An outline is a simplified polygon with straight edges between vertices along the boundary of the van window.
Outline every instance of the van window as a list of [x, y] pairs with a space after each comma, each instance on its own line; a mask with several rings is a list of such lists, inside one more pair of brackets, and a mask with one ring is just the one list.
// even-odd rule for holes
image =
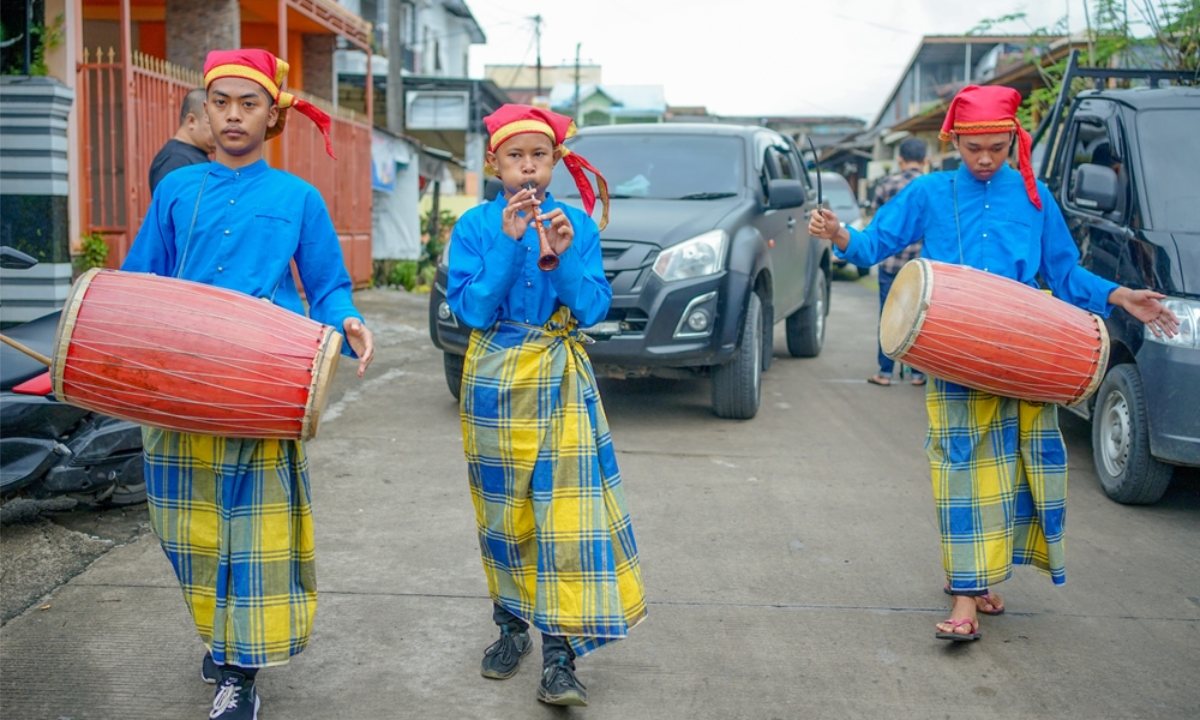
[[[664, 199], [677, 199], [700, 195], [738, 194], [745, 184], [744, 147], [742, 138], [730, 135], [668, 134], [655, 132], [643, 134], [607, 134], [581, 135], [567, 142], [568, 148], [586, 158], [605, 175], [611, 196]], [[579, 191], [563, 163], [558, 163], [549, 190], [559, 199], [579, 198]]]
[[[1119, 192], [1117, 207], [1111, 214], [1116, 217], [1123, 216], [1126, 206], [1127, 173], [1123, 165], [1119, 140], [1111, 135], [1108, 124], [1098, 118], [1087, 116], [1077, 118], [1071, 146], [1071, 153], [1068, 158], [1066, 201], [1077, 208], [1074, 202], [1076, 194], [1076, 170], [1084, 164], [1095, 164], [1110, 168], [1117, 172]], [[1083, 210], [1091, 211], [1084, 206]]]
[[1148, 225], [1156, 230], [1193, 233], [1200, 232], [1200, 205], [1197, 201], [1197, 190], [1200, 186], [1200, 145], [1196, 141], [1197, 112], [1193, 109], [1144, 110], [1137, 115], [1137, 123], [1141, 154], [1141, 174], [1148, 203]]

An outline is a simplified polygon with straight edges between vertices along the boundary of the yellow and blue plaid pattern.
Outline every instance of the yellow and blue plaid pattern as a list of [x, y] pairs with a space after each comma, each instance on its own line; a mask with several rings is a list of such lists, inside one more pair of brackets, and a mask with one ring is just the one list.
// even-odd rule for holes
[[1065, 583], [1064, 533], [1067, 474], [1066, 450], [1057, 424], [1057, 406], [1001, 397], [934, 378], [926, 396], [929, 430], [926, 446], [932, 472], [932, 484], [942, 542], [943, 563], [951, 591], [981, 591], [1010, 577], [1013, 564], [1030, 564], [1049, 574], [1055, 585]]
[[175, 570], [197, 630], [217, 663], [259, 668], [282, 664], [304, 649], [310, 636], [317, 600], [311, 503], [307, 466], [302, 446], [295, 441], [230, 439], [144, 427], [145, 474], [151, 524]]
[[568, 310], [561, 306], [543, 328], [502, 321], [487, 332], [473, 331], [464, 365], [461, 400], [463, 438], [485, 572], [492, 600], [545, 633], [566, 637], [580, 656], [623, 636], [646, 615], [644, 591], [634, 536], [610, 434], [590, 363]]

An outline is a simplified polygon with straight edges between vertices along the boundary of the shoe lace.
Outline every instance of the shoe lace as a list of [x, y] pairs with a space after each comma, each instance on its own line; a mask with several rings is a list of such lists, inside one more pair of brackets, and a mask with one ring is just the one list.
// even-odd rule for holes
[[502, 662], [510, 662], [517, 653], [517, 642], [514, 636], [515, 634], [513, 630], [506, 626], [501, 628], [501, 637], [491, 646], [486, 650], [488, 655], [498, 656]]
[[219, 689], [214, 699], [212, 708], [209, 715], [210, 720], [218, 718], [226, 712], [237, 708], [239, 699], [239, 694], [240, 686], [235, 679], [229, 677]]
[[567, 656], [560, 656], [553, 661], [549, 668], [550, 674], [547, 680], [547, 686], [551, 687], [560, 686], [570, 687], [571, 686], [577, 686], [581, 689], [586, 690], [586, 686], [575, 676], [572, 662]]

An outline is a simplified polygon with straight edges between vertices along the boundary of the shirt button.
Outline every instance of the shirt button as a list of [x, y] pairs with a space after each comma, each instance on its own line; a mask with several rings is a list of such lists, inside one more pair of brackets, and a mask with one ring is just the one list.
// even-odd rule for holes
[[236, 204], [236, 200], [234, 199], [230, 199], [229, 202], [230, 205], [232, 205]]
[[[985, 209], [990, 209], [990, 205], [989, 204], [985, 204]], [[232, 200], [231, 203], [233, 202]]]
[[527, 253], [531, 251], [531, 247], [530, 246], [526, 246]]
[[223, 272], [223, 266], [218, 266], [217, 268], [218, 272]]
[[987, 233], [983, 233], [982, 237], [985, 238], [989, 237]]
[[225, 231], [224, 229], [224, 235], [226, 235], [227, 236], [231, 234], [231, 230], [230, 229], [226, 229]]
[[532, 282], [530, 281], [526, 281], [526, 287], [530, 287], [532, 286]]

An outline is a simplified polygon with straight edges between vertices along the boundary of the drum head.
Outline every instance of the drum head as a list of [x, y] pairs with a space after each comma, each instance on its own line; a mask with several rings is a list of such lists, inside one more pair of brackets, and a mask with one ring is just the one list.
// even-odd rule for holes
[[905, 354], [919, 335], [929, 304], [932, 287], [932, 272], [928, 260], [918, 259], [906, 263], [896, 276], [883, 308], [880, 321], [880, 345], [885, 355], [897, 359]]

